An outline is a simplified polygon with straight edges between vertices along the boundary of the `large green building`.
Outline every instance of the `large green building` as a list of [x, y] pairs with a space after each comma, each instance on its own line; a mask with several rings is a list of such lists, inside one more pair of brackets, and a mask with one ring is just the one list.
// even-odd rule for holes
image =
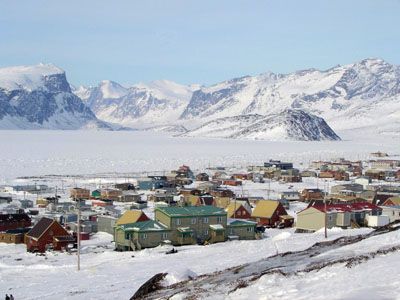
[[188, 245], [198, 243], [212, 243], [223, 242], [234, 237], [237, 239], [255, 239], [256, 235], [256, 223], [251, 221], [237, 220], [230, 220], [228, 225], [227, 213], [224, 209], [212, 206], [194, 206], [182, 207], [171, 206], [167, 207], [159, 207], [155, 208], [155, 220], [151, 220], [120, 225], [115, 226], [114, 241], [118, 250], [126, 251], [129, 250], [138, 250], [144, 248], [155, 247], [167, 241], [174, 245]]

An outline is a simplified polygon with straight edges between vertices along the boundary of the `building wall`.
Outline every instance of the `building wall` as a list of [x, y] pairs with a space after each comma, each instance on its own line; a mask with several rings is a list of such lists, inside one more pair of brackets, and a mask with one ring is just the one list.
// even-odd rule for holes
[[382, 215], [385, 215], [389, 217], [389, 221], [392, 222], [399, 220], [400, 220], [400, 208], [390, 207], [382, 207]]
[[[297, 214], [297, 219], [296, 228], [304, 230], [316, 231], [320, 229], [325, 227], [325, 213], [318, 210], [314, 208], [309, 208]], [[328, 214], [328, 228], [331, 228], [336, 225], [336, 214], [334, 213]]]
[[229, 226], [228, 224], [227, 231], [227, 236], [238, 236], [239, 238], [239, 240], [251, 240], [255, 239], [255, 226]]
[[24, 235], [23, 233], [13, 234], [2, 232], [0, 234], [0, 243], [18, 244], [23, 243], [24, 243]]
[[349, 227], [351, 224], [351, 214], [348, 212], [339, 212], [341, 213], [337, 213], [336, 225], [342, 227]]
[[[213, 215], [205, 217], [190, 217], [186, 216], [180, 217], [170, 217], [162, 212], [156, 209], [155, 216], [155, 220], [167, 226], [171, 231], [171, 236], [170, 240], [174, 243], [178, 243], [178, 241], [182, 234], [177, 231], [178, 227], [188, 227], [194, 231], [194, 238], [206, 239], [210, 239], [210, 225], [221, 224], [226, 228], [227, 222], [227, 216], [213, 216]], [[208, 222], [205, 222], [204, 218], [208, 218]], [[218, 217], [221, 217], [220, 222], [218, 222]]]
[[117, 219], [113, 217], [109, 216], [98, 216], [97, 221], [98, 226], [97, 230], [103, 232], [109, 233], [110, 234], [114, 234], [114, 227], [116, 223]]

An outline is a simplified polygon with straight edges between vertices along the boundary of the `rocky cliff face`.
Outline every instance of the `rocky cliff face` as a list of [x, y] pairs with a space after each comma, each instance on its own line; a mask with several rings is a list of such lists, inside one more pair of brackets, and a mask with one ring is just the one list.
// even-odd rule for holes
[[92, 128], [111, 129], [106, 123], [98, 120], [92, 111], [72, 92], [64, 71], [52, 65], [45, 65], [41, 64], [36, 66], [4, 68], [0, 69], [0, 128], [7, 129], [69, 129]]

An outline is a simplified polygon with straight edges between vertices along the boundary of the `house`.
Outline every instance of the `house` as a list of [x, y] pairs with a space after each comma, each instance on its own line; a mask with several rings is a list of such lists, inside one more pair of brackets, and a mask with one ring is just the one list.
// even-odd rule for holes
[[147, 201], [143, 200], [137, 200], [139, 201], [132, 202], [130, 209], [140, 209], [140, 210], [145, 208], [149, 206], [148, 205]]
[[230, 179], [224, 179], [226, 180], [221, 180], [221, 184], [223, 185], [236, 186], [240, 186], [242, 185], [242, 181], [238, 180]]
[[293, 163], [286, 162], [282, 162], [279, 160], [271, 160], [270, 158], [269, 162], [265, 162], [264, 165], [264, 167], [271, 168], [271, 167], [283, 170], [293, 169]]
[[228, 189], [220, 188], [213, 190], [209, 193], [213, 196], [216, 197], [228, 197], [230, 198], [234, 197], [234, 192]]
[[385, 157], [389, 156], [387, 153], [379, 151], [375, 152], [370, 153], [371, 156], [378, 157]]
[[285, 199], [289, 201], [299, 201], [300, 199], [300, 193], [296, 191], [284, 191], [279, 194], [279, 198], [281, 199]]
[[236, 173], [232, 175], [233, 179], [238, 180], [250, 180], [252, 178], [252, 174], [244, 173]]
[[361, 176], [359, 177], [355, 179], [354, 178], [354, 183], [357, 184], [359, 184], [363, 186], [363, 189], [367, 189], [365, 188], [372, 182], [370, 178], [365, 176]]
[[156, 193], [152, 194], [149, 194], [147, 197], [147, 201], [160, 202], [170, 203], [174, 202], [174, 195], [170, 194], [162, 193]]
[[148, 216], [143, 212], [140, 210], [130, 210], [128, 211], [127, 211], [117, 220], [115, 225], [117, 226], [121, 225], [134, 223], [138, 222], [147, 221], [149, 220]]
[[91, 194], [91, 197], [97, 199], [101, 197], [101, 190], [99, 189], [95, 189], [97, 190], [93, 190]]
[[12, 197], [10, 195], [6, 194], [2, 194], [4, 193], [0, 194], [0, 204], [7, 204], [12, 202]]
[[81, 188], [75, 187], [77, 188], [72, 188], [70, 191], [70, 198], [75, 199], [89, 199], [90, 197], [90, 190], [88, 189]]
[[0, 231], [5, 231], [14, 229], [30, 227], [31, 225], [31, 218], [25, 213], [17, 213], [15, 214], [0, 214]]
[[252, 176], [252, 181], [255, 183], [264, 183], [264, 174], [260, 173], [253, 173]]
[[228, 219], [227, 228], [227, 237], [229, 240], [233, 239], [246, 240], [252, 240], [256, 238], [256, 229], [257, 223], [252, 221], [239, 219]]
[[170, 185], [167, 181], [167, 177], [165, 176], [148, 176], [150, 177], [138, 179], [137, 182], [137, 187], [141, 190], [150, 190], [157, 189], [170, 186]]
[[109, 215], [99, 215], [97, 218], [97, 223], [98, 231], [103, 232], [109, 233], [110, 234], [114, 234], [114, 228], [116, 224], [117, 220], [117, 218]]
[[142, 194], [139, 194], [135, 192], [132, 190], [123, 190], [122, 193], [123, 194], [119, 196], [117, 201], [120, 202], [133, 202], [140, 201], [141, 199]]
[[119, 183], [114, 185], [114, 188], [117, 189], [121, 190], [122, 191], [130, 191], [135, 190], [135, 187], [133, 183], [125, 182], [127, 183]]
[[350, 174], [344, 171], [335, 171], [334, 174], [334, 179], [338, 181], [348, 181], [350, 180], [349, 175]]
[[390, 160], [386, 159], [388, 160], [382, 160], [370, 161], [371, 167], [373, 169], [377, 169], [384, 170], [396, 168], [396, 167], [400, 167], [400, 160]]
[[25, 209], [30, 208], [34, 207], [33, 206], [33, 201], [28, 199], [19, 199], [21, 200], [17, 200], [20, 202], [21, 206], [21, 208]]
[[70, 245], [75, 243], [75, 239], [56, 221], [49, 218], [43, 217], [30, 231], [26, 233], [25, 238], [25, 243], [27, 246], [27, 251], [32, 252], [45, 252], [49, 247], [53, 247], [54, 250], [60, 250], [65, 249]]
[[148, 220], [137, 222], [117, 225], [115, 228], [114, 240], [115, 242], [115, 248], [120, 251], [140, 250], [145, 248], [149, 248], [159, 246], [162, 242], [170, 239], [171, 230], [161, 223], [153, 220]]
[[206, 193], [210, 193], [212, 190], [217, 189], [220, 185], [219, 183], [210, 181], [206, 181], [208, 182], [200, 182], [202, 183], [198, 184], [197, 189], [201, 191], [202, 194]]
[[333, 209], [331, 210], [328, 208], [326, 213], [323, 206], [311, 206], [297, 213], [296, 231], [304, 232], [308, 232], [317, 231], [320, 229], [325, 227], [325, 220], [327, 225], [327, 228], [331, 228], [337, 226], [346, 228], [351, 226], [351, 215], [349, 210], [342, 210], [338, 211]]
[[286, 216], [288, 215], [285, 209], [279, 201], [271, 200], [261, 200], [257, 202], [256, 206], [253, 211], [251, 217], [255, 221], [256, 221], [258, 225], [265, 226], [275, 226], [279, 223], [283, 221], [286, 227], [292, 226], [294, 219], [292, 218], [288, 218], [282, 219], [281, 216]]
[[301, 196], [301, 200], [304, 201], [308, 202], [314, 200], [322, 199], [324, 198], [323, 191], [319, 189], [312, 188], [302, 189], [300, 196]]
[[380, 170], [376, 169], [368, 169], [370, 170], [366, 170], [364, 175], [369, 178], [371, 179], [380, 180], [385, 180], [386, 178], [386, 176], [385, 171]]
[[382, 214], [382, 209], [375, 205], [368, 202], [356, 202], [358, 203], [345, 204], [341, 203], [337, 204], [326, 204], [326, 209], [324, 204], [313, 204], [297, 214], [297, 219], [296, 228], [302, 231], [315, 231], [325, 227], [325, 213], [327, 213], [327, 227], [330, 228], [335, 226], [343, 228], [365, 226], [367, 223], [367, 216], [378, 216]]
[[118, 201], [123, 194], [121, 190], [117, 189], [113, 189], [109, 188], [107, 189], [103, 189], [101, 190], [101, 194], [100, 198], [103, 199], [114, 201]]
[[189, 195], [185, 200], [185, 204], [191, 206], [198, 206], [209, 205], [216, 206], [216, 204], [213, 196], [212, 196], [208, 194], [203, 194], [205, 195]]
[[180, 166], [176, 172], [176, 178], [180, 178], [195, 179], [195, 177], [189, 166], [183, 165], [181, 166]]
[[251, 210], [249, 211], [240, 203], [239, 203], [234, 200], [227, 206], [226, 210], [228, 218], [241, 219], [250, 219], [251, 217]]
[[29, 228], [25, 228], [11, 229], [6, 231], [0, 232], [0, 243], [6, 243], [19, 244], [24, 243], [24, 239], [25, 233], [27, 233], [31, 228], [27, 227]]
[[331, 193], [334, 194], [338, 194], [342, 191], [349, 191], [355, 193], [359, 193], [363, 191], [363, 187], [361, 184], [353, 183], [351, 184], [346, 184], [336, 185], [331, 187]]
[[198, 173], [200, 174], [196, 175], [196, 181], [202, 181], [204, 182], [209, 181], [209, 175], [206, 173]]
[[171, 230], [170, 240], [175, 245], [193, 244], [197, 242], [203, 242], [207, 241], [212, 243], [221, 241], [225, 239], [225, 231], [227, 223], [227, 214], [223, 209], [212, 206], [192, 206], [188, 207], [159, 207], [155, 209], [155, 220], [163, 224]]
[[393, 222], [398, 221], [400, 220], [400, 205], [397, 205], [393, 206], [380, 206], [380, 207], [382, 210], [382, 215], [385, 215], [389, 217], [389, 222]]
[[317, 173], [315, 171], [309, 170], [305, 170], [301, 172], [300, 171], [300, 176], [303, 177], [317, 177]]

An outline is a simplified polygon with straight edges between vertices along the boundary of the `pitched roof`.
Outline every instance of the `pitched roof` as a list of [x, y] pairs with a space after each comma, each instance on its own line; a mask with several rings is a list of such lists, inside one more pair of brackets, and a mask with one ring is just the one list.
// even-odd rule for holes
[[243, 205], [240, 203], [235, 203], [235, 201], [232, 202], [228, 205], [226, 209], [228, 217], [229, 218], [233, 217], [233, 216], [235, 212], [236, 211], [237, 211], [242, 205], [244, 209], [245, 209]]
[[37, 239], [41, 237], [42, 236], [44, 232], [46, 232], [49, 227], [53, 224], [54, 220], [46, 217], [41, 218], [39, 221], [26, 235]]
[[125, 231], [135, 231], [139, 232], [156, 231], [164, 231], [169, 230], [166, 226], [156, 221], [152, 220], [148, 220], [146, 221], [139, 222], [133, 223], [120, 225], [119, 227], [123, 229]]
[[25, 213], [21, 213], [23, 214], [0, 214], [0, 224], [3, 222], [16, 222], [25, 221], [29, 222], [31, 220], [30, 217]]
[[172, 207], [159, 207], [155, 210], [163, 211], [162, 212], [170, 216], [200, 216], [221, 215], [226, 215], [226, 213], [224, 209], [212, 206], [196, 206], [178, 207], [174, 207], [170, 206]]
[[240, 219], [228, 219], [228, 226], [256, 226], [257, 223], [252, 221]]
[[117, 220], [116, 225], [122, 225], [127, 224], [134, 223], [138, 222], [139, 218], [144, 214], [141, 210], [130, 210], [128, 211], [127, 211]]
[[[331, 212], [350, 212], [354, 211], [375, 210], [381, 210], [381, 208], [371, 203], [367, 202], [355, 202], [357, 203], [352, 203], [346, 204], [348, 203], [328, 204], [326, 206], [326, 211]], [[322, 212], [325, 212], [325, 205], [321, 204], [317, 204], [307, 207], [308, 208], [314, 208]]]
[[272, 216], [280, 204], [279, 201], [269, 200], [261, 200], [259, 201], [258, 201], [256, 206], [254, 210], [253, 209], [252, 217], [272, 217]]
[[385, 204], [385, 202], [390, 201], [395, 205], [400, 205], [400, 197], [391, 197], [387, 199], [386, 200], [383, 204]]

